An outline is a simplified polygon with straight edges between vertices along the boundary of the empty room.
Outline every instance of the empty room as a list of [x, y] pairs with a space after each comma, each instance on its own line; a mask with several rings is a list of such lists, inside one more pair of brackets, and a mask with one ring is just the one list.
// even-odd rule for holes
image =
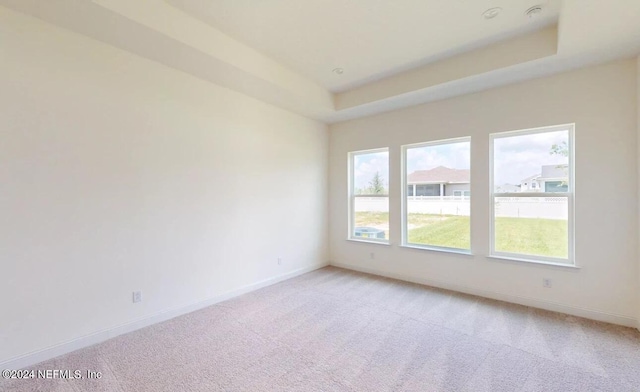
[[0, 391], [113, 392], [260, 391], [640, 392], [640, 0], [0, 0], [0, 341]]

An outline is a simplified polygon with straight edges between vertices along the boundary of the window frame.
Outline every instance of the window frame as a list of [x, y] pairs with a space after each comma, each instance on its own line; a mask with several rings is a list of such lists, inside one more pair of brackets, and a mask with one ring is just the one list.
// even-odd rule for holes
[[[387, 158], [388, 176], [390, 178], [390, 150], [387, 146], [382, 148], [378, 148], [365, 150], [352, 151], [348, 153], [348, 227], [347, 240], [360, 242], [382, 244], [390, 245], [390, 239], [391, 231], [389, 228], [389, 238], [385, 239], [381, 239], [366, 237], [357, 237], [354, 235], [355, 223], [355, 199], [358, 197], [384, 197], [389, 198], [389, 187], [387, 187], [387, 194], [383, 195], [356, 195], [354, 187], [355, 186], [354, 171], [354, 158], [359, 155], [376, 154], [374, 153], [386, 152], [388, 156]], [[390, 202], [389, 200], [389, 225], [390, 223]]]
[[[489, 183], [490, 187], [489, 192], [490, 214], [489, 218], [490, 246], [489, 257], [512, 260], [516, 261], [558, 265], [562, 266], [577, 267], [575, 256], [575, 216], [574, 212], [575, 196], [575, 123], [558, 125], [494, 133], [489, 134]], [[494, 165], [495, 161], [494, 150], [495, 140], [501, 138], [546, 133], [560, 131], [568, 131], [568, 187], [567, 192], [546, 192], [545, 187], [539, 187], [537, 192], [495, 192], [495, 185], [494, 181], [495, 169]], [[567, 258], [560, 258], [519, 253], [501, 252], [495, 250], [495, 197], [516, 197], [520, 198], [535, 197], [562, 197], [567, 198], [568, 250]]]
[[[467, 142], [468, 142], [471, 156], [472, 138], [471, 136], [460, 137], [424, 142], [409, 144], [401, 146], [401, 240], [401, 247], [460, 254], [472, 255], [473, 244], [472, 219], [472, 206], [470, 202], [469, 228], [470, 244], [469, 249], [448, 247], [412, 243], [408, 241], [408, 203], [407, 158], [407, 152], [409, 149]], [[470, 161], [470, 180], [469, 178], [470, 193], [472, 183], [471, 160]], [[414, 193], [413, 197], [417, 197]], [[468, 199], [470, 201], [470, 195]]]

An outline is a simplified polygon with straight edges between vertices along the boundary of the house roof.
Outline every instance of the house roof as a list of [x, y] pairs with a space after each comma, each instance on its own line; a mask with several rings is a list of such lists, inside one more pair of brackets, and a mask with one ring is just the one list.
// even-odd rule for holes
[[568, 175], [568, 165], [542, 165], [542, 171], [541, 178], [566, 178]]
[[542, 165], [541, 170], [542, 174], [537, 174], [533, 175], [521, 180], [521, 183], [527, 181], [534, 180], [556, 179], [560, 179], [567, 178], [568, 165]]
[[520, 185], [508, 184], [509, 183], [497, 186], [497, 191], [501, 193], [514, 193], [520, 191], [521, 187]]
[[408, 175], [408, 183], [470, 183], [470, 169], [453, 169], [443, 166], [439, 166], [429, 170], [417, 170]]
[[523, 179], [520, 181], [521, 183], [527, 181], [533, 180], [537, 180], [540, 176], [540, 174], [536, 174], [532, 175]]

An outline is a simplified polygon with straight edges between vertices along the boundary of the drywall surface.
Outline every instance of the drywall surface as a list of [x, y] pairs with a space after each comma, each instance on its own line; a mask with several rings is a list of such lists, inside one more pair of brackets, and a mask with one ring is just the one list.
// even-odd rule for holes
[[[638, 307], [638, 201], [636, 77], [636, 60], [632, 59], [574, 71], [492, 90], [333, 125], [330, 129], [330, 258], [332, 264], [546, 308], [634, 326]], [[580, 269], [489, 259], [489, 133], [563, 124], [575, 123], [575, 186], [575, 256]], [[471, 158], [471, 217], [472, 256], [405, 248], [401, 247], [401, 145], [466, 136], [472, 137]], [[347, 152], [382, 147], [390, 147], [390, 246], [347, 241], [348, 219]], [[542, 278], [552, 278], [553, 288], [542, 287]]]
[[[0, 297], [4, 300], [0, 325], [0, 363], [79, 338], [217, 296], [302, 269], [327, 264], [327, 177], [328, 135], [326, 125], [293, 114], [96, 41], [0, 7], [0, 191]], [[136, 290], [142, 291], [142, 303], [132, 304], [132, 294]]]

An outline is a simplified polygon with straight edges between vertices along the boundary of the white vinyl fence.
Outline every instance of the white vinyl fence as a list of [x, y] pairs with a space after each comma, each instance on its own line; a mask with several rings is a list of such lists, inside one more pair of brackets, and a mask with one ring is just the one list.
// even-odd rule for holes
[[[541, 197], [515, 198], [496, 198], [495, 210], [496, 216], [501, 217], [560, 219], [566, 220], [568, 216], [567, 199], [559, 197]], [[464, 199], [460, 197], [432, 197], [419, 196], [408, 198], [407, 210], [409, 214], [415, 213], [426, 214], [470, 216], [470, 202], [468, 198]], [[387, 197], [356, 197], [355, 202], [355, 212], [388, 212], [389, 201]]]
[[525, 198], [511, 197], [496, 197], [495, 212], [496, 216], [501, 217], [541, 218], [567, 220], [568, 218], [568, 199], [563, 197], [529, 197]]

